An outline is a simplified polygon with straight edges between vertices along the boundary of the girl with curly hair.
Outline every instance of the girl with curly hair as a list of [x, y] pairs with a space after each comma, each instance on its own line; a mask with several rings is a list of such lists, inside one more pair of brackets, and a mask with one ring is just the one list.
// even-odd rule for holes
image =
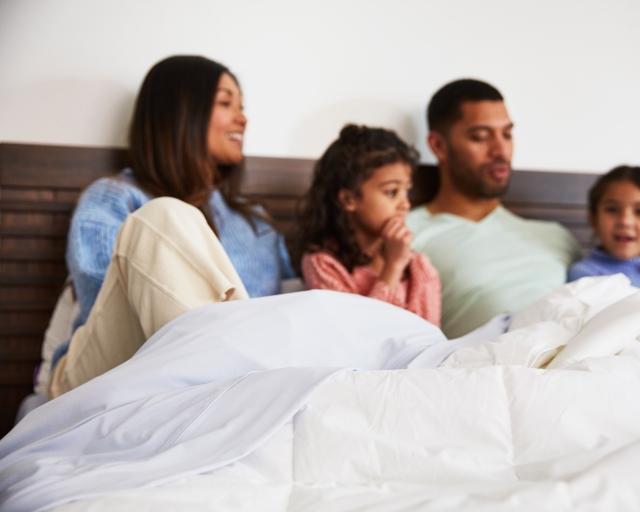
[[410, 207], [408, 195], [417, 158], [417, 152], [406, 144], [393, 131], [350, 124], [342, 129], [338, 139], [330, 145], [315, 166], [312, 183], [302, 205], [296, 258], [306, 284], [310, 288], [328, 289], [359, 294], [382, 300], [411, 311], [439, 326], [441, 311], [440, 280], [437, 272], [425, 256], [411, 251], [411, 234], [404, 221]]

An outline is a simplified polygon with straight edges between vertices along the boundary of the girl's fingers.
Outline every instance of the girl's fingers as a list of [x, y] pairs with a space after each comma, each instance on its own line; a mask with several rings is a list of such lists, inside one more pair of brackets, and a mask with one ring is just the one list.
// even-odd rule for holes
[[399, 216], [394, 216], [387, 220], [382, 230], [382, 236], [386, 238], [387, 237], [396, 235], [403, 230], [408, 229], [405, 224], [403, 218]]
[[399, 239], [403, 239], [407, 237], [407, 236], [411, 237], [411, 233], [408, 227], [403, 223], [401, 223], [396, 226], [393, 232], [394, 237]]

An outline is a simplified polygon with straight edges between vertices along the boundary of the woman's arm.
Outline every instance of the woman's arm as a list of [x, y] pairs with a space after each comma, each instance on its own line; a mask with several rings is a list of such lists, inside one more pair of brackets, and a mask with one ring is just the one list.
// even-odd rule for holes
[[281, 279], [288, 279], [292, 278], [297, 277], [293, 269], [288, 251], [283, 237], [280, 233], [278, 236], [278, 251], [280, 263], [281, 275]]
[[103, 282], [106, 272], [111, 260], [117, 234], [127, 215], [139, 207], [146, 200], [146, 196], [136, 188], [117, 179], [105, 178], [93, 183], [82, 195], [71, 219], [66, 256], [67, 265], [77, 298], [80, 310], [74, 324], [74, 329], [85, 323]]

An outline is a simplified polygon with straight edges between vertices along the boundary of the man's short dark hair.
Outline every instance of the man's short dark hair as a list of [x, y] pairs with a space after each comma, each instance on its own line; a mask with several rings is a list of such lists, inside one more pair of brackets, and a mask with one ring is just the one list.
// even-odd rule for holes
[[444, 133], [461, 115], [461, 104], [468, 101], [503, 101], [503, 97], [499, 91], [491, 85], [485, 82], [473, 79], [460, 79], [455, 81], [448, 83], [439, 89], [432, 97], [427, 108], [427, 121], [429, 130]]

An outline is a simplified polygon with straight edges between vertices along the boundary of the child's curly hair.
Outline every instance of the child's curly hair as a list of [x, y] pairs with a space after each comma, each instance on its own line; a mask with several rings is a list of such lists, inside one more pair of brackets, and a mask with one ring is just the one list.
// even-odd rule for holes
[[395, 132], [386, 129], [348, 124], [342, 128], [338, 138], [327, 149], [315, 165], [311, 186], [300, 205], [298, 224], [299, 230], [293, 252], [294, 261], [298, 269], [303, 255], [308, 252], [327, 251], [335, 257], [351, 272], [355, 266], [366, 264], [370, 261], [369, 257], [361, 251], [356, 242], [349, 218], [339, 202], [339, 192], [344, 189], [359, 195], [361, 184], [369, 178], [376, 169], [386, 165], [400, 162], [409, 165], [413, 173], [418, 161], [418, 152], [398, 137]]

